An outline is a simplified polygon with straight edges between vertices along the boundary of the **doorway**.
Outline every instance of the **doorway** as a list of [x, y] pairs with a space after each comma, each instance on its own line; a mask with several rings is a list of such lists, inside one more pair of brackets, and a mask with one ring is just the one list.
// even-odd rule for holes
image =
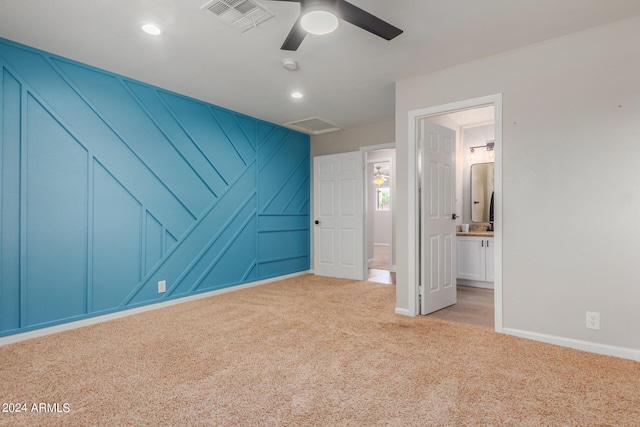
[[369, 281], [390, 284], [395, 284], [395, 270], [393, 262], [394, 227], [393, 218], [393, 203], [395, 191], [395, 144], [386, 144], [360, 148], [363, 153], [364, 167], [365, 216], [364, 249], [366, 268], [365, 276]]
[[[419, 137], [419, 123], [427, 119], [490, 106], [494, 108], [494, 118], [493, 122], [494, 130], [493, 152], [495, 169], [494, 185], [495, 189], [493, 253], [494, 288], [493, 295], [494, 317], [494, 329], [498, 332], [502, 332], [502, 219], [501, 211], [502, 187], [502, 94], [498, 94], [485, 97], [467, 100], [413, 111], [409, 112], [409, 135], [408, 142], [410, 159], [409, 164], [409, 178], [408, 185], [409, 201], [408, 236], [409, 252], [416, 255], [409, 257], [408, 289], [409, 293], [409, 315], [421, 314], [420, 293], [421, 260], [419, 256], [420, 252], [420, 239], [418, 235], [420, 230], [420, 223], [418, 177], [418, 164], [414, 159], [418, 159]], [[458, 202], [463, 202], [462, 195], [457, 195]], [[458, 156], [464, 154], [458, 150]], [[461, 206], [459, 212], [463, 212]]]
[[[485, 106], [426, 118], [430, 123], [438, 124], [455, 133], [456, 148], [455, 211], [457, 217], [453, 225], [458, 235], [451, 240], [456, 240], [456, 255], [451, 300], [448, 304], [438, 304], [438, 300], [432, 292], [431, 298], [426, 298], [436, 310], [427, 310], [423, 306], [420, 313], [446, 320], [490, 328], [494, 328], [494, 298], [492, 269], [485, 265], [493, 262], [493, 258], [487, 255], [488, 250], [493, 250], [493, 221], [490, 201], [493, 194], [494, 176], [493, 170], [495, 130], [494, 106]], [[463, 224], [471, 227], [471, 233], [461, 233]], [[484, 255], [486, 259], [480, 259], [480, 255]]]

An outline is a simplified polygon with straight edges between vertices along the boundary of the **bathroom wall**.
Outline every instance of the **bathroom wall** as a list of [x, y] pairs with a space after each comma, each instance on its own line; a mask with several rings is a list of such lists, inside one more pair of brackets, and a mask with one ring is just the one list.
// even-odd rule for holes
[[470, 147], [477, 146], [486, 145], [487, 141], [495, 139], [495, 128], [494, 124], [489, 124], [480, 126], [466, 127], [462, 129], [462, 154], [463, 167], [462, 183], [463, 193], [462, 197], [463, 205], [463, 223], [472, 224], [471, 211], [473, 207], [471, 200], [470, 184], [471, 180], [470, 173], [472, 165], [478, 163], [494, 162], [489, 157], [488, 153], [485, 148], [475, 149], [476, 159], [471, 162], [470, 155]]

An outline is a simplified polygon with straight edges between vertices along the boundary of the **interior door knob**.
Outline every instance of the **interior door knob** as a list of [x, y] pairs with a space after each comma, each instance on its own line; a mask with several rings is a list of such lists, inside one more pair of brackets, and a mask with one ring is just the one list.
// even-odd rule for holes
[[317, 225], [321, 224], [322, 223], [318, 220], [316, 220], [313, 222]]

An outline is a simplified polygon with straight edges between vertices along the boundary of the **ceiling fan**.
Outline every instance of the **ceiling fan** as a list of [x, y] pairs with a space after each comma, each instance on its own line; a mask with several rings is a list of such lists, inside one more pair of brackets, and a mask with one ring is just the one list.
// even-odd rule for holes
[[404, 32], [396, 27], [344, 0], [273, 0], [277, 1], [285, 1], [301, 3], [301, 12], [280, 50], [296, 51], [305, 37], [307, 33], [318, 34], [326, 34], [334, 30], [338, 24], [338, 19], [341, 19], [387, 40], [391, 40]]
[[380, 171], [381, 167], [382, 166], [375, 166], [376, 170], [377, 170], [375, 174], [374, 173], [373, 183], [377, 185], [379, 185], [383, 184], [388, 180], [388, 176], [384, 174]]

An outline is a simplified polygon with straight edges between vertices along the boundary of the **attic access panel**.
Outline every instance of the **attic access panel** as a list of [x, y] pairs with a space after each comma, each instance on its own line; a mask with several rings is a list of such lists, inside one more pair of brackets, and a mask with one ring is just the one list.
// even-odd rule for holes
[[323, 119], [316, 117], [286, 123], [283, 125], [312, 135], [316, 135], [335, 131], [342, 130], [341, 127], [327, 121]]

